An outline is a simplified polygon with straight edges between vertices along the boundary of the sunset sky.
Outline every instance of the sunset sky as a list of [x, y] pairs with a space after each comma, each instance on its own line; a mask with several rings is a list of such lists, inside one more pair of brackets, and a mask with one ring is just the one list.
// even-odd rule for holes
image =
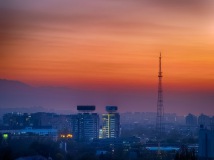
[[[33, 86], [64, 86], [83, 89], [98, 90], [104, 93], [110, 90], [123, 93], [130, 92], [140, 97], [139, 93], [154, 92], [155, 98], [151, 104], [154, 108], [150, 111], [155, 111], [158, 76], [158, 57], [160, 52], [162, 52], [163, 62], [163, 80], [165, 104], [167, 112], [178, 112], [184, 114], [194, 110], [193, 112], [198, 114], [203, 112], [206, 113], [214, 114], [214, 10], [214, 0], [75, 0], [22, 0], [10, 1], [0, 0], [0, 79], [18, 80]], [[136, 109], [143, 111], [143, 107], [140, 109], [144, 102], [139, 102], [141, 98], [136, 98]], [[184, 101], [183, 110], [176, 110], [178, 103]], [[119, 93], [117, 98], [121, 99]], [[128, 112], [128, 105], [126, 109]], [[147, 100], [142, 98], [143, 101]]]

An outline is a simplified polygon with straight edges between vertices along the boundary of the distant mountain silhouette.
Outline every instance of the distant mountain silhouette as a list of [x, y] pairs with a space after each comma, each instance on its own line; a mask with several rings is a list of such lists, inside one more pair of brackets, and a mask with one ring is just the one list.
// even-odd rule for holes
[[96, 105], [96, 112], [105, 112], [105, 105], [119, 105], [119, 111], [124, 111], [124, 109], [131, 111], [138, 111], [140, 108], [142, 111], [142, 105], [146, 111], [150, 111], [152, 107], [156, 105], [156, 92], [151, 91], [147, 90], [142, 91], [136, 90], [127, 90], [111, 89], [113, 90], [95, 89], [72, 88], [66, 87], [54, 87], [50, 86], [38, 87], [32, 86], [19, 81], [12, 80], [0, 79], [0, 117], [3, 112], [19, 111], [22, 112], [31, 112], [43, 110], [50, 112], [64, 113], [68, 114], [72, 112], [76, 112], [76, 105]]
[[44, 106], [52, 109], [55, 108], [59, 110], [63, 108], [69, 108], [71, 107], [72, 97], [73, 92], [69, 88], [57, 87], [34, 87], [19, 81], [0, 79], [0, 109], [5, 108], [26, 108], [30, 107], [31, 108], [35, 106]]
[[[113, 91], [109, 92], [105, 92], [97, 90], [78, 89], [63, 87], [54, 87], [50, 86], [38, 87], [31, 86], [22, 82], [18, 81], [1, 79], [0, 80], [0, 112], [2, 112], [1, 110], [9, 110], [9, 111], [13, 110], [17, 111], [17, 109], [22, 111], [23, 110], [30, 110], [25, 108], [29, 108], [32, 112], [34, 107], [37, 112], [38, 108], [43, 108], [47, 111], [54, 112], [63, 112], [67, 113], [76, 112], [76, 105], [96, 105], [97, 107], [96, 111], [100, 111], [98, 108], [102, 108], [100, 109], [104, 111], [105, 105], [112, 104], [118, 105], [118, 101], [122, 101], [119, 93]], [[121, 97], [125, 100], [126, 98]], [[128, 101], [123, 101], [126, 103]], [[127, 93], [124, 95], [127, 96]]]
[[27, 90], [32, 89], [32, 87], [26, 84], [19, 81], [10, 80], [4, 79], [0, 79], [0, 86], [1, 92], [4, 91], [4, 92], [7, 91], [5, 92], [12, 91], [16, 91], [18, 89], [23, 90]]

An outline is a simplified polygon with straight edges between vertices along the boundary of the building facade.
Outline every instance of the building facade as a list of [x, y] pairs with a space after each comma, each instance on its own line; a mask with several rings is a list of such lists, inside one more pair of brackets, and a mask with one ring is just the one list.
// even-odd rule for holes
[[117, 107], [115, 106], [107, 106], [106, 108], [107, 114], [103, 114], [102, 117], [103, 126], [102, 127], [102, 138], [118, 138], [120, 135], [120, 117], [119, 113], [116, 113], [117, 109]]
[[75, 116], [74, 115], [73, 122], [73, 129], [74, 139], [78, 141], [92, 141], [93, 139], [97, 139], [99, 135], [99, 115], [96, 113], [80, 113]]
[[209, 116], [202, 114], [198, 117], [198, 124], [199, 126], [202, 125], [205, 127], [210, 127], [211, 123], [211, 118]]
[[203, 125], [200, 129], [199, 134], [199, 152], [198, 154], [199, 160], [214, 160], [214, 130], [212, 130], [204, 129]]
[[189, 113], [186, 117], [185, 119], [186, 121], [186, 125], [189, 126], [197, 126], [197, 116], [194, 115]]
[[74, 115], [72, 119], [73, 123], [73, 136], [75, 140], [84, 142], [85, 141], [91, 141], [99, 138], [99, 115], [96, 113], [89, 113], [95, 110], [95, 105], [94, 107], [84, 106], [77, 106], [78, 111], [82, 112], [84, 113], [79, 113], [76, 115]]

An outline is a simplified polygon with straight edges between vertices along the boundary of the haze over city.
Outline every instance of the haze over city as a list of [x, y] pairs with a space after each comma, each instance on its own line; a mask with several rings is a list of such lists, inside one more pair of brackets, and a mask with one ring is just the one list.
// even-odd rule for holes
[[[202, 113], [213, 115], [214, 93], [214, 20], [214, 2], [210, 0], [126, 0], [121, 1], [103, 0], [60, 1], [55, 0], [37, 1], [29, 1], [19, 0], [11, 2], [1, 0], [0, 5], [0, 83], [0, 108], [9, 108], [41, 106], [51, 109], [68, 109], [80, 104], [89, 104], [96, 105], [98, 111], [103, 112], [106, 105], [118, 105], [120, 112], [156, 111], [157, 103], [158, 69], [158, 61], [159, 53], [162, 52], [163, 81], [163, 91], [165, 112], [183, 114], [193, 113], [198, 114]], [[13, 85], [21, 87], [14, 90]], [[12, 80], [7, 81], [2, 79]]]

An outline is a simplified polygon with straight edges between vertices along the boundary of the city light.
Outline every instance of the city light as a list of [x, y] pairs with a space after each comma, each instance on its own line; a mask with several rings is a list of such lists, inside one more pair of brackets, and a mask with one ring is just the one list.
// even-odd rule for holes
[[74, 136], [71, 134], [67, 134], [66, 138], [67, 137], [68, 138], [72, 138]]
[[60, 137], [63, 138], [72, 138], [74, 136], [71, 134], [61, 134]]
[[3, 134], [3, 139], [7, 139], [8, 138], [8, 134]]

